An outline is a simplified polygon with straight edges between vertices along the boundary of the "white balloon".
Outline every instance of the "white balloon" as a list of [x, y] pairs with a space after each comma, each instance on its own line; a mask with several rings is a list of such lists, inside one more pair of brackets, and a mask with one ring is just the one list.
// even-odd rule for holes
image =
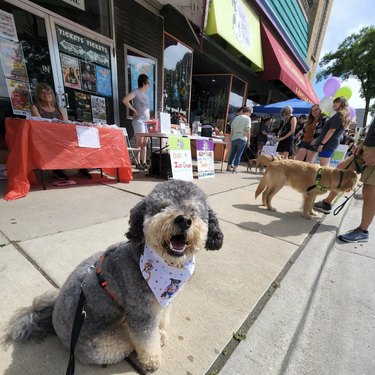
[[320, 108], [324, 113], [329, 114], [333, 111], [333, 99], [330, 97], [329, 97], [326, 96], [321, 99], [319, 104]]

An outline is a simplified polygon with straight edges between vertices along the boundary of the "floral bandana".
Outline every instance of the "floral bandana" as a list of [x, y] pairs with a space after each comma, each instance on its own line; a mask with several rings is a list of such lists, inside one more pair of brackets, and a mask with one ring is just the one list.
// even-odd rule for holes
[[140, 259], [140, 269], [143, 276], [161, 306], [164, 307], [168, 306], [192, 275], [195, 267], [195, 257], [193, 256], [187, 259], [182, 268], [177, 268], [167, 264], [165, 260], [161, 257], [153, 250], [145, 244], [144, 252]]

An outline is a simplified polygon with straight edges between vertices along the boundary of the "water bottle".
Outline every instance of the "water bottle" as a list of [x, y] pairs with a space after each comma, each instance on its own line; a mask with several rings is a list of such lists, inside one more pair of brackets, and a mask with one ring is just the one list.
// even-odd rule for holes
[[200, 118], [201, 117], [197, 116], [196, 115], [195, 120], [192, 125], [192, 135], [200, 135], [201, 131], [201, 127]]

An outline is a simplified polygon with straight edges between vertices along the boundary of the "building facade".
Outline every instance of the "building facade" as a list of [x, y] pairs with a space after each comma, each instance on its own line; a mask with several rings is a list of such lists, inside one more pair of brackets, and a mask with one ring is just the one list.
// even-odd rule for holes
[[318, 100], [309, 80], [309, 70], [315, 70], [325, 28], [331, 1], [217, 0], [63, 0], [50, 1], [44, 0], [0, 0], [0, 14], [2, 21], [0, 32], [1, 61], [0, 70], [0, 134], [5, 135], [4, 118], [8, 116], [28, 116], [30, 104], [34, 101], [33, 92], [37, 82], [46, 82], [53, 87], [59, 105], [67, 108], [69, 119], [77, 121], [113, 123], [127, 127], [132, 136], [131, 117], [121, 102], [122, 97], [136, 87], [138, 74], [147, 73], [151, 83], [149, 94], [152, 115], [156, 118], [160, 111], [170, 112], [173, 122], [183, 118], [192, 123], [197, 116], [225, 132], [227, 125], [239, 107], [250, 100], [262, 105], [297, 97], [312, 103]]

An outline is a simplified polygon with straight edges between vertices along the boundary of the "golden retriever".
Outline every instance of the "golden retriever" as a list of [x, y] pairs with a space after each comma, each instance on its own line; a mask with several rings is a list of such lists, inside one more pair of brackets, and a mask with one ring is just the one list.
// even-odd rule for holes
[[264, 167], [267, 167], [269, 163], [270, 163], [275, 160], [279, 160], [283, 159], [283, 157], [279, 155], [269, 155], [258, 152], [257, 157], [256, 159], [250, 159], [248, 162], [247, 168], [247, 172], [251, 171], [253, 167], [254, 169], [255, 167], [255, 173], [257, 173], [259, 167], [263, 172]]
[[[348, 191], [354, 188], [357, 182], [357, 174], [349, 170], [342, 170], [329, 167], [320, 167], [320, 165], [293, 160], [276, 160], [270, 163], [256, 190], [255, 195], [256, 199], [263, 191], [262, 201], [269, 211], [276, 211], [271, 204], [272, 199], [277, 192], [285, 185], [289, 186], [303, 194], [304, 199], [302, 216], [311, 220], [311, 216], [316, 214], [313, 210], [313, 206], [316, 196], [326, 193], [328, 190], [343, 191]], [[320, 182], [318, 175], [319, 168], [321, 171]]]

